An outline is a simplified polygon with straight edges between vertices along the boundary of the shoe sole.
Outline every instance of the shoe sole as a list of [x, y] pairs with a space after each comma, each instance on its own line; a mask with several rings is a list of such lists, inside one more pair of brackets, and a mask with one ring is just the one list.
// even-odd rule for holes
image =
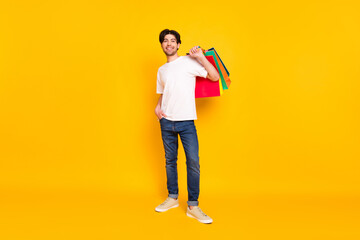
[[180, 205], [178, 204], [175, 205], [169, 208], [165, 209], [159, 209], [155, 208], [155, 211], [158, 212], [164, 212], [172, 208], [178, 207]]
[[201, 220], [195, 217], [188, 213], [186, 213], [188, 217], [194, 218], [195, 219], [202, 223], [209, 224], [213, 222], [213, 220]]

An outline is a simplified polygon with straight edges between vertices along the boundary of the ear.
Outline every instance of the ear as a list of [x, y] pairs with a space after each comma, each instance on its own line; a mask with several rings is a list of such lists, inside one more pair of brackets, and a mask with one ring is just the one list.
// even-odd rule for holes
[[177, 49], [179, 49], [180, 45], [180, 43], [177, 44]]

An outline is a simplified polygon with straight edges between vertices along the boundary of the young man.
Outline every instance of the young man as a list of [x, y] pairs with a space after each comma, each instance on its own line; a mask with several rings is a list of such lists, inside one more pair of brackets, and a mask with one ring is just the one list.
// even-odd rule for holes
[[160, 34], [159, 39], [163, 51], [166, 55], [167, 59], [166, 63], [158, 69], [157, 78], [157, 93], [161, 94], [155, 109], [155, 113], [160, 122], [162, 137], [165, 151], [168, 197], [164, 202], [154, 209], [158, 212], [163, 212], [178, 206], [178, 185], [177, 164], [178, 134], [183, 144], [186, 157], [187, 171], [188, 206], [187, 211], [187, 216], [192, 217], [203, 223], [210, 223], [214, 220], [202, 212], [198, 205], [200, 171], [198, 149], [198, 141], [196, 128], [193, 121], [197, 119], [195, 101], [195, 88], [196, 76], [206, 77], [213, 81], [219, 81], [219, 75], [217, 71], [205, 57], [200, 49], [196, 46], [190, 49], [189, 56], [179, 56], [177, 52], [180, 46], [181, 42], [179, 33], [173, 30], [165, 29]]

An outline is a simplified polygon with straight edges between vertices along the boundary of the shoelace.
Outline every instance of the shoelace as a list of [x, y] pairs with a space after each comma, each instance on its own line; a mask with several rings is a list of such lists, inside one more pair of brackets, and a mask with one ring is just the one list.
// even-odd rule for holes
[[164, 206], [170, 199], [168, 198], [160, 205]]
[[199, 208], [197, 208], [202, 215], [207, 217], [207, 215]]

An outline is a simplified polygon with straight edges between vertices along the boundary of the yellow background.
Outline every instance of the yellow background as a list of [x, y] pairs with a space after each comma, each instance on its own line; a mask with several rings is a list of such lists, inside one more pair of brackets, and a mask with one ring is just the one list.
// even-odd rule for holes
[[[359, 239], [360, 149], [359, 108], [360, 70], [360, 7], [357, 1], [133, 1], [35, 1], [1, 1], [0, 8], [0, 199], [1, 204], [0, 235], [2, 239], [136, 239], [153, 237], [160, 239], [197, 237], [203, 239], [292, 239]], [[181, 207], [162, 214], [155, 213], [153, 208], [166, 198], [165, 161], [159, 126], [154, 113], [158, 97], [155, 92], [157, 68], [166, 62], [157, 35], [165, 28], [176, 29], [181, 35], [180, 56], [196, 45], [207, 48], [215, 47], [229, 70], [232, 84], [222, 97], [197, 100], [198, 119], [196, 123], [199, 135], [201, 175], [200, 207], [215, 220], [212, 225], [203, 225], [185, 215], [187, 198], [185, 156], [180, 145], [178, 165]]]

